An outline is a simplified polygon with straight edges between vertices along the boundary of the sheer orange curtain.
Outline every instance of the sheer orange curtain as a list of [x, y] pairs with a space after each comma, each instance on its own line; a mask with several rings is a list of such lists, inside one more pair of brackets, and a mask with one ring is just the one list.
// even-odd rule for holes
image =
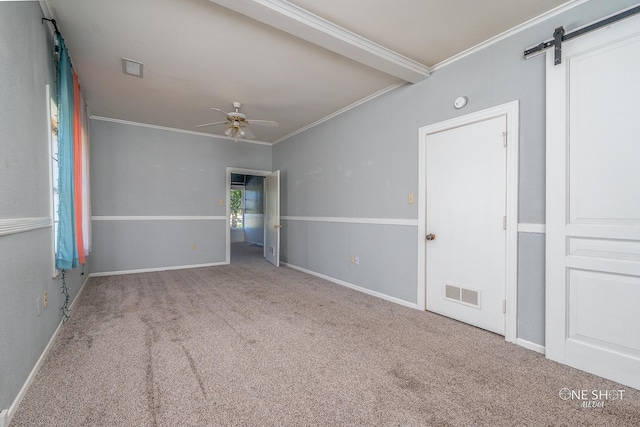
[[89, 159], [90, 158], [89, 145], [89, 132], [88, 113], [82, 92], [81, 94], [81, 101], [83, 108], [81, 109], [82, 121], [82, 202], [83, 200], [82, 209], [82, 226], [84, 241], [84, 252], [85, 256], [90, 255], [92, 243], [91, 240], [91, 209]]
[[76, 239], [78, 255], [78, 260], [80, 264], [85, 264], [85, 255], [83, 231], [83, 141], [82, 143], [83, 129], [82, 110], [84, 106], [82, 102], [78, 77], [74, 70], [73, 74], [74, 92], [74, 195], [76, 234]]

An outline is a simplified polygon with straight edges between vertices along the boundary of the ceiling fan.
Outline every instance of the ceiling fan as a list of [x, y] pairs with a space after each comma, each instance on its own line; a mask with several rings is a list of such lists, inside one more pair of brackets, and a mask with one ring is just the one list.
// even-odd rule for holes
[[217, 111], [226, 117], [226, 121], [221, 121], [197, 125], [196, 128], [224, 124], [229, 126], [227, 130], [224, 133], [225, 135], [233, 138], [237, 141], [238, 138], [243, 138], [254, 139], [255, 137], [248, 127], [248, 125], [260, 125], [273, 127], [277, 127], [278, 125], [277, 121], [265, 120], [260, 120], [248, 119], [245, 114], [241, 113], [240, 110], [242, 104], [236, 101], [232, 103], [235, 111], [228, 113], [218, 108], [213, 107], [210, 109]]

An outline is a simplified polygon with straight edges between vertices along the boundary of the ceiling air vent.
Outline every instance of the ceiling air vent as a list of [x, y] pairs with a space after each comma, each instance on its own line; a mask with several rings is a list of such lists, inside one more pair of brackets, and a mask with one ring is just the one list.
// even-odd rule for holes
[[123, 73], [142, 78], [143, 76], [143, 63], [136, 61], [124, 58], [122, 58]]

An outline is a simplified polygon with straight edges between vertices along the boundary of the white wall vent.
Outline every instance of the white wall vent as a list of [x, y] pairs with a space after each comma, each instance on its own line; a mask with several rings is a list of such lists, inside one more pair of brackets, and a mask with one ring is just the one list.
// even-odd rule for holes
[[464, 288], [445, 283], [444, 285], [445, 287], [444, 298], [448, 300], [477, 308], [480, 308], [480, 291], [469, 289]]

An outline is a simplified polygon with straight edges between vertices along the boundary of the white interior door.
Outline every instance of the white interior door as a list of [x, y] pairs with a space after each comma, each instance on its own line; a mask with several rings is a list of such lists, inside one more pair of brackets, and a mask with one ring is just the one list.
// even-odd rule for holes
[[280, 171], [278, 170], [265, 177], [265, 194], [266, 206], [265, 210], [266, 214], [265, 225], [265, 246], [264, 248], [266, 260], [278, 268], [279, 264], [280, 230], [281, 228], [280, 221]]
[[549, 358], [640, 389], [640, 109], [638, 105], [640, 90], [640, 18], [636, 16], [563, 44], [563, 62], [557, 66], [553, 66], [553, 51], [547, 57], [547, 184], [546, 216], [547, 226], [546, 251], [546, 353]]
[[506, 275], [506, 234], [504, 229], [506, 196], [506, 116], [503, 115], [431, 134], [426, 136], [426, 232], [433, 238], [426, 243], [426, 305], [427, 309], [500, 334], [505, 335], [505, 317], [504, 310]]

